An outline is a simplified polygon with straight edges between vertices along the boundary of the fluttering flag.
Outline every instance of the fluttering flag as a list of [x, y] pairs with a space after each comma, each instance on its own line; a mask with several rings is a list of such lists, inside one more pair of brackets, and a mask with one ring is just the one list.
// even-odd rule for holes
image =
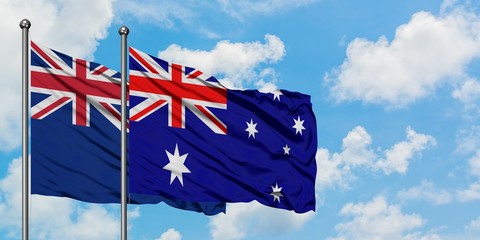
[[[120, 203], [120, 170], [121, 166], [120, 159], [121, 152], [120, 145], [120, 110], [121, 98], [120, 73], [96, 63], [74, 58], [54, 50], [40, 46], [31, 41], [31, 193], [52, 196], [68, 197], [82, 201], [94, 203]], [[156, 203], [163, 201], [172, 206], [184, 209], [203, 212], [210, 215], [225, 211], [225, 203], [198, 203], [182, 201], [158, 196], [148, 196], [137, 194], [129, 194], [129, 203], [141, 204], [146, 203]]]
[[316, 122], [309, 96], [299, 93], [281, 90], [266, 94], [255, 90], [230, 90], [221, 85], [216, 78], [205, 74], [197, 69], [168, 62], [130, 47], [130, 174], [129, 183], [131, 192], [192, 201], [248, 202], [255, 200], [264, 205], [290, 210], [300, 213], [315, 210], [315, 186], [316, 168], [315, 155], [317, 147]]

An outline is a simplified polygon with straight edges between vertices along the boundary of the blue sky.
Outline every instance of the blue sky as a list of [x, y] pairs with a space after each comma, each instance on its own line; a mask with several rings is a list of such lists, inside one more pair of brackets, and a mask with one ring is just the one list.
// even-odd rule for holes
[[[148, 53], [176, 62], [196, 67], [218, 77], [227, 86], [239, 88], [256, 88], [266, 91], [285, 89], [311, 95], [318, 128], [317, 175], [316, 187], [317, 211], [301, 214], [265, 207], [255, 203], [237, 203], [227, 205], [227, 213], [211, 217], [196, 213], [174, 209], [163, 204], [143, 206], [129, 206], [130, 239], [386, 239], [477, 239], [480, 235], [480, 67], [480, 5], [474, 1], [438, 0], [410, 1], [296, 0], [233, 1], [227, 0], [206, 1], [102, 0], [75, 1], [35, 0], [2, 0], [0, 4], [0, 25], [2, 32], [0, 51], [2, 71], [0, 94], [5, 100], [0, 109], [0, 239], [20, 239], [21, 209], [20, 176], [21, 32], [18, 24], [23, 17], [32, 21], [31, 38], [41, 44], [77, 57], [94, 60], [118, 71], [120, 42], [118, 30], [121, 25], [130, 27], [129, 45]], [[32, 196], [31, 239], [119, 239], [119, 206], [87, 204], [64, 198]]]

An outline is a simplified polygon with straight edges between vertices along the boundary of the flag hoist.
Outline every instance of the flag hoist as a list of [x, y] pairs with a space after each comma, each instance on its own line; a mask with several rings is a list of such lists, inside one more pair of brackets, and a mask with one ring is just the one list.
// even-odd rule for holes
[[29, 148], [28, 144], [29, 140], [28, 130], [29, 110], [29, 49], [29, 29], [31, 25], [30, 21], [27, 19], [22, 19], [19, 25], [22, 30], [22, 240], [28, 240], [29, 234], [28, 230], [29, 228], [29, 198], [30, 194], [29, 185]]
[[118, 31], [121, 37], [121, 240], [127, 240], [127, 173], [127, 75], [127, 37], [129, 30], [126, 26], [122, 26]]

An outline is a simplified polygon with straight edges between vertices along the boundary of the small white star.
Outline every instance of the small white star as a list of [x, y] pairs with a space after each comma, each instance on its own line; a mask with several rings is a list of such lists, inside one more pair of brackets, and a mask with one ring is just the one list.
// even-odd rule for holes
[[272, 193], [269, 195], [272, 195], [274, 197], [273, 201], [278, 200], [279, 203], [280, 201], [280, 197], [283, 197], [283, 194], [281, 193], [282, 187], [278, 187], [278, 183], [276, 183], [275, 187], [273, 186], [271, 186], [272, 190]]
[[172, 184], [176, 177], [180, 182], [183, 187], [183, 173], [191, 173], [189, 169], [184, 165], [186, 159], [188, 155], [188, 153], [184, 154], [185, 155], [180, 156], [178, 148], [178, 145], [176, 144], [175, 150], [173, 155], [169, 152], [166, 149], [165, 151], [169, 160], [169, 163], [162, 168], [169, 171], [171, 171], [171, 175], [170, 184]]
[[248, 136], [248, 137], [253, 136], [254, 139], [255, 137], [255, 133], [259, 133], [258, 132], [256, 129], [257, 123], [253, 123], [253, 119], [251, 119], [250, 123], [248, 122], [246, 122], [247, 126], [247, 129], [244, 130], [247, 131], [249, 135]]
[[270, 92], [275, 96], [273, 96], [273, 100], [274, 100], [278, 99], [276, 100], [280, 101], [280, 96], [283, 95], [281, 91], [279, 90], [274, 91]]
[[289, 151], [291, 150], [288, 146], [288, 144], [285, 145], [287, 146], [283, 147], [284, 152], [284, 156], [285, 154], [288, 155], [289, 155]]
[[295, 125], [292, 127], [296, 129], [296, 134], [300, 133], [301, 136], [302, 134], [302, 130], [305, 130], [305, 127], [303, 126], [304, 120], [302, 120], [301, 121], [300, 116], [298, 116], [298, 119], [294, 119]]

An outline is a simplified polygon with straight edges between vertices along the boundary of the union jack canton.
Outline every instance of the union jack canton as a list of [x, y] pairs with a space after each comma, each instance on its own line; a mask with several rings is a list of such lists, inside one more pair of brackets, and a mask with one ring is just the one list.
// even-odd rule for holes
[[33, 57], [37, 65], [32, 65], [32, 70], [31, 91], [50, 95], [42, 101], [32, 107], [32, 119], [43, 119], [62, 107], [71, 102], [73, 103], [72, 112], [72, 124], [80, 126], [90, 126], [90, 107], [93, 106], [107, 119], [118, 128], [120, 128], [120, 113], [112, 104], [120, 105], [120, 73], [110, 69], [100, 64], [90, 62], [80, 59], [75, 59], [64, 54], [48, 48], [41, 47], [31, 41]]
[[130, 109], [130, 120], [136, 122], [140, 121], [164, 106], [168, 106], [168, 126], [178, 128], [185, 128], [186, 121], [185, 116], [186, 107], [189, 110], [214, 132], [218, 134], [226, 134], [227, 130], [226, 125], [208, 108], [226, 109], [227, 95], [227, 90], [217, 82], [215, 78], [207, 75], [199, 70], [177, 64], [172, 64], [157, 58], [152, 58], [147, 54], [130, 47], [130, 54], [131, 64], [138, 66], [143, 70], [130, 69], [130, 95], [145, 98], [142, 102]]

